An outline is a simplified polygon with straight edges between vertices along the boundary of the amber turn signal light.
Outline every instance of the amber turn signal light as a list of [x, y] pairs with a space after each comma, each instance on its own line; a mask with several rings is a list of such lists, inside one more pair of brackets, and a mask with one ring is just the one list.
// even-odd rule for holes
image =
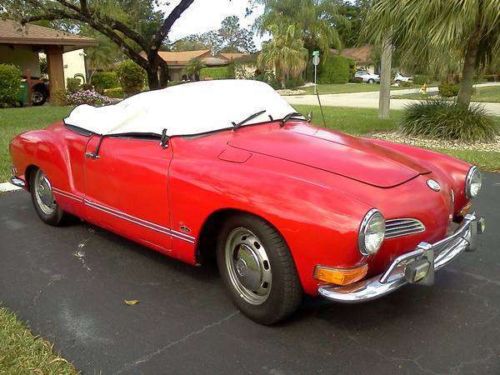
[[314, 276], [316, 279], [327, 283], [339, 285], [346, 285], [351, 284], [362, 279], [366, 276], [368, 269], [368, 265], [364, 263], [364, 265], [352, 268], [333, 268], [322, 266], [316, 266]]

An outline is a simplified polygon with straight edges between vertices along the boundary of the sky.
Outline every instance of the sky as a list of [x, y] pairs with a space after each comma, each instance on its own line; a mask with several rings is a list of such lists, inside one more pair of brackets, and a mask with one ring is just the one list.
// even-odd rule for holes
[[[193, 3], [176, 22], [172, 28], [169, 37], [170, 41], [174, 41], [191, 34], [196, 34], [218, 29], [224, 17], [236, 15], [240, 18], [240, 23], [244, 28], [252, 25], [256, 17], [262, 13], [262, 7], [257, 8], [251, 16], [245, 18], [245, 11], [249, 4], [249, 0], [195, 0]], [[168, 12], [180, 2], [176, 0], [171, 2], [168, 7], [162, 6]], [[256, 45], [260, 46], [260, 38], [256, 38]]]

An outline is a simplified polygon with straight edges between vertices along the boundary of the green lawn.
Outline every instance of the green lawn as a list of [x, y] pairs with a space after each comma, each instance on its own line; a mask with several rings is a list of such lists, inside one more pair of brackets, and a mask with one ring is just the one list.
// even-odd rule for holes
[[[368, 92], [379, 91], [381, 85], [377, 84], [357, 83], [348, 83], [344, 84], [318, 84], [318, 94], [336, 94], [345, 93]], [[314, 94], [314, 86], [299, 89], [307, 92], [301, 95]], [[391, 90], [405, 89], [409, 87], [391, 87]]]
[[[500, 86], [493, 86], [489, 87], [479, 87], [475, 89], [475, 93], [472, 97], [472, 101], [479, 102], [485, 102], [500, 103]], [[413, 94], [396, 95], [392, 95], [391, 98], [396, 99], [403, 99], [424, 100], [430, 98], [436, 98], [436, 95], [432, 96], [424, 95], [417, 93], [411, 93]], [[453, 100], [452, 98], [448, 100]]]
[[72, 364], [55, 354], [50, 343], [37, 336], [33, 336], [31, 332], [16, 318], [14, 314], [5, 309], [0, 307], [0, 374], [49, 374], [58, 375], [71, 374], [73, 375], [78, 373]]
[[[398, 122], [402, 114], [402, 111], [391, 110], [391, 118], [387, 120], [381, 120], [377, 118], [377, 109], [367, 109], [332, 107], [324, 107], [324, 110], [327, 127], [345, 132], [350, 134], [361, 135], [376, 132], [390, 131], [398, 129]], [[467, 161], [485, 170], [494, 171], [500, 171], [500, 152], [494, 152], [446, 149], [435, 149], [437, 151], [448, 154]], [[309, 106], [295, 105], [296, 109], [303, 114], [313, 111], [314, 116], [313, 121], [317, 124], [322, 124], [321, 113], [318, 106]], [[495, 121], [500, 129], [500, 117], [494, 117]]]
[[[71, 107], [60, 107], [44, 106], [42, 107], [0, 109], [0, 181], [6, 181], [10, 176], [10, 158], [8, 152], [8, 142], [18, 133], [31, 129], [41, 128], [66, 116], [70, 112]], [[376, 109], [347, 108], [335, 107], [323, 107], [328, 128], [337, 129], [352, 134], [361, 135], [373, 132], [379, 132], [395, 130], [401, 115], [401, 111], [392, 111], [390, 120], [378, 120]], [[487, 170], [500, 170], [500, 152], [485, 152], [458, 150], [438, 150], [458, 157], [478, 165]], [[321, 114], [318, 106], [296, 106], [299, 111], [303, 113], [314, 112], [314, 121], [317, 125], [322, 123]], [[495, 119], [500, 127], [500, 118]]]
[[27, 130], [42, 128], [53, 122], [60, 120], [69, 113], [71, 107], [57, 107], [45, 105], [41, 107], [12, 108], [0, 109], [0, 182], [4, 182], [10, 178], [10, 168], [11, 164], [8, 146], [11, 139], [16, 135]]

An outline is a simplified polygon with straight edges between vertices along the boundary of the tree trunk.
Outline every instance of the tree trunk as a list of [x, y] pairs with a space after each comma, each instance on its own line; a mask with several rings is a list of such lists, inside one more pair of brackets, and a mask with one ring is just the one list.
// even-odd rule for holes
[[154, 67], [150, 67], [146, 70], [148, 81], [149, 90], [155, 90], [160, 88], [160, 84], [158, 74], [158, 67], [156, 66], [152, 66]]
[[164, 88], [168, 86], [169, 75], [168, 72], [168, 64], [162, 59], [161, 58], [159, 69], [159, 84], [161, 88]]
[[473, 91], [473, 80], [477, 65], [477, 61], [482, 31], [481, 28], [481, 16], [482, 10], [481, 5], [476, 20], [476, 25], [474, 31], [467, 42], [467, 46], [464, 59], [462, 73], [462, 79], [457, 99], [457, 103], [469, 107]]
[[379, 96], [379, 119], [388, 119], [390, 116], [390, 95], [391, 75], [391, 71], [392, 49], [391, 39], [388, 34], [384, 39], [382, 48], [381, 61], [380, 89]]

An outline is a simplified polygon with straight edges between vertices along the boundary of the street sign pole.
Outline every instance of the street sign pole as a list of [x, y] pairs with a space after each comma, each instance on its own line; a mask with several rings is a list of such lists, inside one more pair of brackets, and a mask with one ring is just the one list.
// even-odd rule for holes
[[315, 96], [317, 93], [317, 67], [319, 64], [320, 60], [319, 55], [319, 51], [313, 51], [313, 57], [312, 61], [314, 66], [314, 90]]
[[317, 65], [314, 65], [314, 93], [316, 96], [317, 92]]

